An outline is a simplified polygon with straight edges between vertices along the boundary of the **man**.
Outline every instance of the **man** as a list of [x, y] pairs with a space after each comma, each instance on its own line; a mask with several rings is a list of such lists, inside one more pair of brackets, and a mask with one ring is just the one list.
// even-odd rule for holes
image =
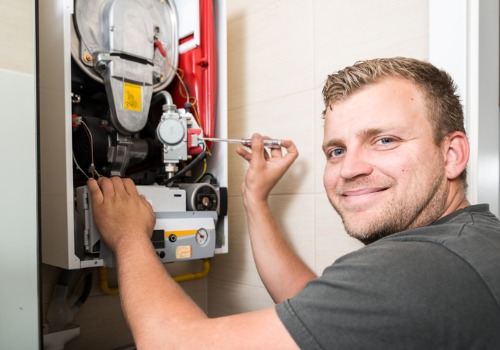
[[387, 349], [391, 348], [440, 349], [500, 348], [500, 223], [488, 210], [487, 205], [470, 206], [465, 196], [469, 146], [464, 132], [462, 109], [451, 78], [428, 63], [412, 59], [392, 58], [361, 62], [329, 76], [323, 90], [325, 105], [325, 120], [323, 150], [326, 157], [324, 184], [330, 202], [342, 218], [347, 232], [367, 244], [364, 248], [340, 258], [318, 278], [287, 245], [267, 203], [269, 193], [299, 154], [291, 141], [282, 142], [286, 152], [272, 150], [267, 155], [260, 134], [253, 135], [251, 152], [241, 148], [236, 151], [250, 163], [242, 188], [255, 261], [264, 284], [277, 304], [276, 308], [209, 320], [168, 276], [156, 257], [149, 238], [154, 224], [154, 216], [147, 201], [139, 196], [132, 181], [115, 178], [89, 182], [95, 218], [100, 233], [116, 254], [123, 307], [139, 349], [180, 348], [333, 349]]

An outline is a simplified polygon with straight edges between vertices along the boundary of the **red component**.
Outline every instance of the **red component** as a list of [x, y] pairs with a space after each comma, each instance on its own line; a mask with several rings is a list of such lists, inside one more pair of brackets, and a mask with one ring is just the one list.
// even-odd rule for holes
[[161, 42], [157, 40], [154, 41], [154, 46], [159, 49], [160, 54], [164, 57], [166, 57], [166, 53], [164, 48]]
[[197, 155], [201, 153], [202, 151], [202, 147], [197, 144], [195, 145], [192, 143], [193, 139], [193, 135], [200, 135], [202, 131], [201, 129], [197, 129], [189, 128], [187, 131], [187, 140], [188, 154], [193, 155]]
[[[189, 91], [190, 97], [196, 98], [195, 108], [199, 117], [200, 126], [207, 137], [214, 137], [214, 126], [217, 92], [217, 69], [216, 42], [214, 24], [214, 13], [212, 0], [200, 0], [200, 45], [195, 48], [183, 53], [179, 55], [179, 67], [184, 73], [183, 80]], [[183, 108], [186, 102], [185, 92], [177, 79], [172, 85], [171, 93], [174, 101], [178, 108]], [[207, 146], [211, 148], [211, 143], [207, 142]], [[179, 91], [181, 88], [182, 94]]]
[[77, 128], [78, 128], [82, 120], [82, 118], [75, 114], [72, 114], [72, 128], [76, 129]]

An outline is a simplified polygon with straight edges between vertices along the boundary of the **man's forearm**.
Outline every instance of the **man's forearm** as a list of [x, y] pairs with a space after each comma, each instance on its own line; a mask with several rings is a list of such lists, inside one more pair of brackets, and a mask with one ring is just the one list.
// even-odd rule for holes
[[298, 256], [290, 247], [285, 238], [266, 201], [257, 201], [250, 203], [247, 197], [246, 208], [253, 254], [259, 274], [263, 282], [274, 301], [278, 303], [288, 298], [293, 296], [300, 290], [312, 279], [317, 277], [311, 270]]
[[133, 243], [117, 250], [118, 269], [122, 306], [138, 349], [144, 350], [153, 349], [235, 349], [243, 347], [251, 349], [296, 349], [296, 345], [272, 308], [249, 313], [209, 319], [167, 273], [157, 257], [149, 241], [142, 241]]
[[[131, 329], [138, 348], [170, 348], [168, 343], [180, 337], [182, 338], [183, 331], [189, 334], [189, 330], [183, 330], [185, 326], [194, 326], [196, 322], [206, 320], [206, 315], [197, 306], [170, 277], [157, 257], [151, 243], [145, 240], [138, 240], [130, 243], [123, 243], [116, 253], [118, 268], [120, 293], [125, 316]], [[176, 333], [172, 334], [168, 331], [176, 329]], [[153, 341], [162, 343], [151, 344]]]

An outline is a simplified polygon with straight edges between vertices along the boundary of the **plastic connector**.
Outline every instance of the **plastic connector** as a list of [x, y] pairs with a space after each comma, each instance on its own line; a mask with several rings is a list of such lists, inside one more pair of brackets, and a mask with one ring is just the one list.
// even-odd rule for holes
[[72, 126], [73, 128], [77, 128], [82, 123], [83, 119], [82, 117], [75, 114], [72, 114]]
[[199, 136], [200, 136], [202, 131], [201, 129], [189, 128], [187, 131], [187, 139], [188, 153], [191, 155], [197, 155], [201, 153], [203, 149], [199, 144], [200, 141]]

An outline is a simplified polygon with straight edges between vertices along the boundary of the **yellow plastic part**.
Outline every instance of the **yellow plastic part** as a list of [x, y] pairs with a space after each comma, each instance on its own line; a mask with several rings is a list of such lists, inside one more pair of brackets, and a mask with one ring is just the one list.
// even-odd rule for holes
[[110, 288], [108, 285], [107, 272], [107, 268], [105, 267], [99, 267], [99, 281], [101, 290], [104, 294], [109, 295], [115, 295], [119, 294], [119, 288]]
[[183, 282], [203, 278], [207, 276], [210, 270], [210, 263], [209, 259], [204, 259], [203, 262], [203, 267], [202, 271], [195, 273], [190, 273], [171, 277], [177, 282]]
[[[203, 266], [202, 271], [193, 273], [189, 273], [175, 276], [172, 276], [172, 279], [177, 282], [184, 282], [192, 280], [200, 279], [205, 278], [208, 274], [210, 270], [210, 259], [203, 259]], [[99, 281], [101, 290], [104, 294], [109, 295], [119, 295], [119, 288], [110, 288], [108, 284], [107, 271], [107, 267], [99, 267]]]

